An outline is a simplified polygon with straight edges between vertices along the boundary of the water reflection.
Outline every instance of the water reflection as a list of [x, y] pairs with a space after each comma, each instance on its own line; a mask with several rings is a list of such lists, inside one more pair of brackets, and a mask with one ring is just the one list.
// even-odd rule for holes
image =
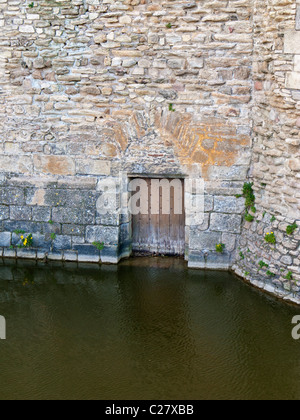
[[298, 399], [300, 395], [300, 343], [291, 339], [291, 318], [300, 313], [300, 309], [282, 303], [246, 285], [230, 273], [190, 271], [180, 259], [131, 259], [118, 266], [85, 266], [53, 264], [49, 265], [5, 262], [0, 265], [0, 314], [5, 316], [7, 321], [7, 341], [0, 341], [0, 399], [7, 399], [229, 399], [245, 399], [269, 398]]

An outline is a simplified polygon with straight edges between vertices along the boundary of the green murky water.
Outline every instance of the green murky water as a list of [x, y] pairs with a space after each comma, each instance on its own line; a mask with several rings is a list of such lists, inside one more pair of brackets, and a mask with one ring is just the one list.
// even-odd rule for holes
[[300, 313], [300, 308], [286, 305], [250, 287], [229, 273], [188, 270], [182, 260], [149, 258], [126, 261], [117, 267], [109, 266], [101, 267], [51, 264], [45, 265], [26, 262], [0, 264], [0, 313], [7, 319], [7, 340], [0, 341], [0, 399], [266, 399], [300, 399], [300, 341], [294, 341], [291, 336], [291, 318]]

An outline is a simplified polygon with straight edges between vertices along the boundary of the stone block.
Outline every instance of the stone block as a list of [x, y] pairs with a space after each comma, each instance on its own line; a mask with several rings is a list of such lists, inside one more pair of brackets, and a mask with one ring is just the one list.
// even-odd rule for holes
[[221, 234], [216, 232], [203, 232], [197, 229], [190, 229], [190, 238], [189, 245], [191, 249], [197, 250], [209, 250], [213, 251], [216, 249], [216, 245], [221, 242]]
[[61, 250], [70, 250], [71, 248], [71, 237], [69, 236], [63, 235], [59, 235], [57, 236], [56, 236], [53, 242], [53, 249], [54, 251]]
[[229, 254], [223, 253], [225, 254], [220, 254], [213, 252], [207, 252], [205, 253], [193, 250], [191, 250], [189, 256], [188, 267], [191, 268], [205, 269], [222, 270], [228, 270], [231, 265], [231, 259]]
[[37, 207], [33, 207], [32, 210], [32, 220], [34, 221], [43, 222], [47, 222], [50, 220], [51, 216], [51, 211], [49, 208], [43, 207], [39, 207], [39, 206]]
[[102, 250], [100, 254], [101, 256], [101, 262], [103, 263], [116, 264], [118, 263], [120, 259], [119, 248], [118, 246], [105, 246], [103, 250]]
[[216, 231], [230, 233], [239, 233], [241, 232], [242, 220], [242, 216], [238, 215], [234, 215], [217, 213], [212, 213], [211, 216], [211, 223], [210, 227], [212, 231]]
[[16, 250], [12, 249], [4, 249], [3, 252], [3, 257], [6, 258], [16, 258]]
[[85, 227], [84, 225], [70, 224], [66, 224], [62, 225], [62, 234], [65, 235], [80, 236], [84, 236], [85, 232]]
[[169, 68], [174, 69], [183, 69], [184, 67], [184, 65], [185, 61], [181, 59], [169, 59], [167, 63]]
[[108, 161], [98, 159], [92, 160], [94, 159], [85, 159], [79, 160], [79, 158], [76, 162], [76, 170], [77, 174], [94, 175], [108, 175], [110, 174], [111, 166], [110, 162]]
[[22, 25], [19, 27], [19, 31], [22, 33], [28, 34], [32, 34], [35, 33], [35, 30], [33, 26], [29, 25]]
[[63, 257], [63, 252], [61, 251], [52, 251], [47, 254], [47, 259], [51, 261], [62, 261]]
[[39, 250], [50, 250], [51, 244], [51, 240], [49, 236], [49, 235], [42, 234], [38, 233], [39, 234], [33, 234], [33, 247], [38, 249]]
[[9, 247], [11, 244], [11, 233], [7, 232], [1, 232], [0, 235], [0, 247]]
[[77, 251], [64, 251], [63, 256], [63, 260], [66, 261], [77, 261], [78, 259], [78, 255]]
[[289, 162], [289, 166], [292, 171], [296, 172], [300, 172], [300, 163], [299, 159], [291, 159]]
[[100, 261], [100, 253], [98, 249], [94, 246], [92, 245], [88, 245], [82, 244], [84, 245], [74, 245], [73, 249], [78, 252], [78, 262], [92, 262], [99, 263]]
[[1, 172], [5, 172], [19, 174], [31, 174], [33, 170], [32, 160], [31, 157], [27, 156], [20, 157], [14, 156], [0, 156], [0, 164]]
[[109, 226], [88, 226], [86, 229], [86, 238], [87, 242], [91, 243], [96, 242], [104, 242], [105, 245], [117, 245], [119, 240], [119, 227]]
[[74, 160], [69, 157], [63, 156], [49, 156], [35, 155], [33, 159], [34, 161], [34, 165], [35, 171], [47, 174], [60, 175], [75, 175], [75, 164]]
[[4, 187], [5, 188], [0, 188], [0, 204], [11, 205], [21, 205], [25, 204], [24, 191], [22, 188], [18, 188]]
[[236, 243], [237, 235], [227, 233], [223, 233], [222, 236], [222, 242], [225, 246], [225, 250], [229, 252], [233, 252], [234, 251], [236, 247]]
[[36, 250], [33, 249], [19, 248], [16, 250], [17, 256], [17, 258], [30, 259], [36, 259], [37, 255], [37, 254]]
[[[286, 81], [286, 86], [288, 89], [299, 90], [300, 90], [300, 72], [291, 72], [287, 74]], [[300, 33], [299, 31], [299, 35], [300, 37]], [[300, 39], [299, 40], [300, 42]]]
[[245, 199], [243, 198], [230, 197], [216, 196], [214, 199], [214, 211], [220, 213], [236, 213], [240, 214], [244, 211], [245, 207]]
[[300, 31], [300, 5], [297, 5], [296, 16], [296, 30], [299, 31]]
[[1, 206], [0, 204], [0, 221], [5, 220], [7, 220], [9, 217], [9, 207], [7, 206]]
[[122, 66], [125, 68], [130, 68], [136, 65], [137, 64], [137, 60], [133, 59], [125, 59], [124, 61], [123, 59]]
[[3, 229], [6, 231], [13, 232], [17, 230], [21, 230], [24, 231], [29, 234], [30, 233], [37, 233], [41, 232], [42, 228], [42, 224], [37, 222], [23, 221], [4, 221], [3, 224]]
[[289, 31], [285, 34], [284, 39], [284, 53], [289, 54], [299, 54], [300, 36], [300, 32], [294, 31]]
[[10, 219], [13, 220], [24, 220], [26, 221], [31, 220], [32, 215], [31, 208], [32, 207], [20, 206], [11, 206], [10, 209]]
[[193, 58], [188, 61], [189, 66], [193, 69], [202, 69], [204, 66], [204, 59], [202, 58]]

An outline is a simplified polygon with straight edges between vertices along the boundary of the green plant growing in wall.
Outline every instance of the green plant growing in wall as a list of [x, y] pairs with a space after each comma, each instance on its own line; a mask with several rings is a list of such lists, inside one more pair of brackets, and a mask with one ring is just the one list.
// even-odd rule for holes
[[33, 242], [33, 238], [32, 234], [30, 234], [26, 237], [23, 236], [23, 234], [20, 238], [22, 242], [19, 246], [19, 248], [30, 248], [32, 246]]
[[169, 111], [171, 112], [175, 112], [176, 111], [173, 106], [173, 104], [169, 104]]
[[293, 279], [293, 275], [292, 271], [287, 272], [289, 273], [284, 277], [286, 280], [292, 281]]
[[246, 271], [245, 271], [244, 275], [247, 276], [251, 275], [250, 274], [250, 272]]
[[54, 222], [50, 219], [48, 222], [50, 225], [53, 225]]
[[286, 232], [288, 235], [292, 235], [296, 230], [298, 227], [299, 226], [295, 223], [292, 225], [287, 226], [286, 231]]
[[253, 189], [253, 183], [244, 183], [243, 188], [243, 193], [241, 194], [236, 195], [236, 199], [237, 198], [245, 197], [245, 220], [250, 223], [254, 221], [254, 216], [250, 214], [250, 211], [255, 214], [257, 210], [255, 206], [255, 197]]
[[25, 234], [25, 231], [24, 230], [15, 230], [14, 233], [18, 235], [19, 234], [23, 234], [21, 235]]
[[243, 187], [243, 195], [245, 198], [245, 205], [247, 210], [253, 206], [254, 206], [255, 201], [255, 197], [253, 189], [253, 183], [245, 183]]
[[53, 242], [56, 238], [56, 234], [55, 233], [51, 233], [50, 237]]
[[216, 252], [221, 253], [223, 253], [225, 249], [226, 245], [225, 247], [225, 244], [221, 243], [219, 244], [217, 244], [216, 247]]
[[171, 23], [167, 23], [166, 26], [167, 29], [171, 29], [172, 28], [172, 24]]
[[28, 7], [30, 8], [34, 8], [34, 3], [33, 2], [29, 4]]
[[239, 255], [242, 261], [243, 260], [245, 259], [245, 254], [244, 256], [243, 252], [240, 252]]
[[263, 269], [265, 266], [265, 268], [269, 268], [269, 265], [263, 261], [261, 260], [258, 265], [259, 265], [260, 269]]
[[95, 241], [94, 243], [93, 241], [93, 246], [94, 246], [100, 251], [102, 251], [104, 248], [104, 244], [103, 242], [99, 242]]
[[246, 213], [245, 216], [245, 220], [248, 222], [253, 222], [254, 220], [254, 216], [248, 213]]
[[274, 277], [277, 275], [269, 270], [265, 273], [270, 277]]
[[273, 215], [271, 219], [271, 221], [272, 223], [276, 221], [276, 217]]
[[272, 231], [271, 233], [267, 233], [265, 236], [265, 238], [264, 238], [266, 242], [272, 244], [276, 244], [276, 238], [274, 233]]

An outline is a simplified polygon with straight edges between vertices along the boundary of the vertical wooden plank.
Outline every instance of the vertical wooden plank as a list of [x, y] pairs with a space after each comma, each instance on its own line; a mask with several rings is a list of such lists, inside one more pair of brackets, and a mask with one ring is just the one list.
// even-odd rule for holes
[[[149, 250], [149, 205], [147, 214], [140, 214], [140, 250], [144, 252], [150, 251]], [[141, 201], [142, 200], [146, 201], [148, 198], [148, 190], [146, 191], [142, 191]], [[149, 180], [145, 179], [147, 183], [147, 187], [149, 187]]]
[[[138, 215], [132, 215], [132, 236], [133, 238], [132, 243], [133, 251], [139, 251], [140, 243], [140, 214], [136, 214]], [[131, 192], [131, 196], [132, 195], [136, 192]]]
[[186, 222], [185, 217], [185, 195], [184, 180], [181, 180], [182, 188], [182, 215], [180, 215], [179, 220], [179, 253], [182, 255], [184, 255], [185, 251], [185, 226]]
[[159, 208], [159, 215], [152, 214], [151, 199], [152, 201], [151, 180], [147, 178], [148, 192], [149, 213], [145, 215], [140, 214], [132, 216], [133, 240], [133, 250], [137, 251], [158, 253], [163, 254], [177, 254], [184, 255], [185, 247], [185, 231], [184, 182], [181, 180], [182, 189], [183, 193], [182, 197], [183, 207], [183, 211], [181, 215], [175, 214], [175, 199], [174, 188], [171, 189], [171, 214], [163, 214], [163, 189], [160, 187], [157, 197]]
[[176, 252], [176, 247], [178, 239], [178, 234], [177, 229], [178, 221], [176, 220], [176, 216], [174, 212], [174, 188], [171, 188], [170, 193], [170, 209], [171, 207], [170, 216], [170, 229], [169, 242], [170, 254], [175, 254]]
[[[153, 213], [154, 209], [159, 208], [159, 191], [156, 187], [155, 182], [154, 184], [151, 179], [149, 187], [149, 209], [150, 215], [149, 213], [150, 229], [150, 251], [154, 253], [158, 253], [159, 241], [159, 214], [155, 214]], [[153, 207], [152, 205], [153, 202]]]
[[168, 214], [163, 214], [163, 190], [164, 189], [160, 188], [160, 253], [165, 254], [169, 254], [170, 248], [170, 215]]

